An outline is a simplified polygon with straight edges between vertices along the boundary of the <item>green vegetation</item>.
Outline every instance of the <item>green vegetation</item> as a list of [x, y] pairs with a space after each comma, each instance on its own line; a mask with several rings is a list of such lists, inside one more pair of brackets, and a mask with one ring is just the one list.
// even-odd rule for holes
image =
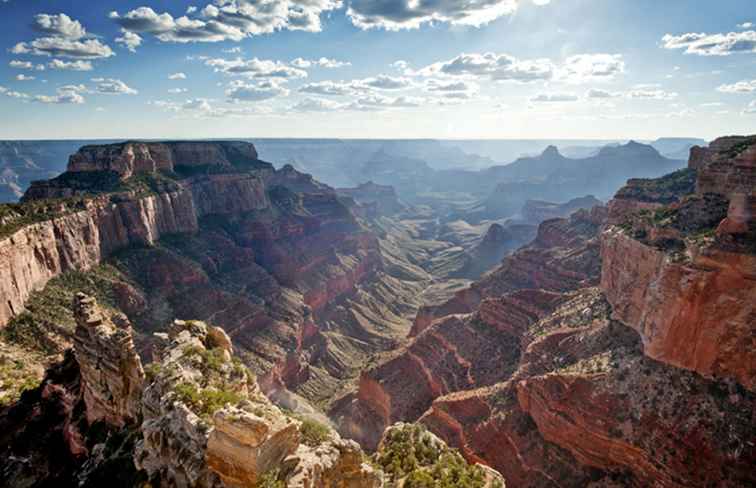
[[486, 486], [486, 476], [483, 468], [469, 464], [456, 450], [447, 447], [436, 439], [421, 426], [414, 424], [392, 429], [387, 435], [387, 439], [376, 454], [374, 459], [376, 464], [387, 473], [391, 482], [396, 483], [402, 482], [404, 488], [482, 488]]
[[727, 150], [721, 152], [732, 158], [737, 156], [744, 151], [750, 146], [756, 144], [756, 137], [747, 137], [742, 141], [734, 145]]
[[83, 197], [73, 197], [69, 198], [36, 200], [23, 203], [16, 203], [0, 204], [0, 238], [7, 237], [24, 227], [56, 218], [85, 209], [87, 199]]
[[113, 290], [113, 282], [123, 278], [119, 272], [111, 266], [103, 264], [89, 271], [68, 271], [49, 281], [44, 289], [32, 293], [25, 306], [26, 310], [11, 320], [0, 334], [6, 341], [22, 345], [30, 349], [52, 354], [61, 352], [60, 341], [54, 338], [71, 336], [75, 327], [75, 321], [71, 306], [75, 293], [82, 292], [94, 296], [103, 307], [116, 309], [116, 302]]
[[631, 184], [623, 188], [617, 193], [617, 197], [636, 200], [646, 202], [653, 202], [667, 204], [672, 203], [685, 196], [695, 192], [696, 178], [696, 173], [695, 169], [685, 168], [658, 178], [652, 179], [638, 179], [632, 180]]
[[24, 391], [33, 389], [39, 386], [40, 378], [30, 370], [22, 359], [13, 359], [6, 357], [0, 356], [0, 408], [9, 405], [16, 401]]
[[274, 470], [264, 474], [264, 475], [259, 478], [255, 485], [255, 488], [286, 488], [286, 483], [280, 479], [280, 474], [279, 470]]
[[205, 387], [199, 387], [192, 383], [185, 382], [180, 384], [175, 387], [175, 391], [180, 401], [188, 406], [192, 411], [205, 420], [209, 421], [214, 413], [221, 409], [227, 404], [236, 404], [242, 401], [244, 397], [233, 390], [222, 388], [219, 389], [211, 386]]
[[301, 425], [300, 430], [302, 443], [311, 447], [316, 447], [328, 441], [331, 437], [330, 431], [329, 427], [309, 418], [301, 418]]

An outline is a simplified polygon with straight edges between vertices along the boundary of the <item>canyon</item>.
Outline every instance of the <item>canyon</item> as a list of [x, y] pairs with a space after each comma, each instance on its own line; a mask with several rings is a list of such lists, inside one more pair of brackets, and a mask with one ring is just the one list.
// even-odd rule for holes
[[[288, 164], [278, 167], [261, 160], [253, 144], [231, 141], [126, 142], [82, 147], [70, 157], [66, 173], [31, 184], [20, 203], [0, 206], [0, 324], [3, 359], [32, 380], [8, 382], [0, 414], [6, 458], [1, 470], [5, 481], [25, 486], [40, 482], [95, 486], [116, 471], [123, 487], [149, 482], [167, 486], [236, 487], [278, 481], [293, 487], [397, 486], [429, 476], [457, 476], [470, 486], [546, 487], [553, 486], [747, 486], [755, 482], [756, 381], [753, 304], [756, 300], [756, 137], [726, 137], [693, 149], [687, 169], [642, 143], [603, 148], [582, 159], [567, 159], [556, 149], [475, 175], [458, 174], [459, 188], [448, 188], [432, 173], [381, 152], [375, 175], [396, 171], [430, 175], [436, 197], [378, 178], [335, 189]], [[495, 174], [474, 206], [447, 204], [440, 196]], [[633, 175], [605, 206], [590, 193], [606, 198]], [[579, 165], [596, 176], [585, 180], [575, 174]], [[38, 434], [50, 442], [34, 446]]]

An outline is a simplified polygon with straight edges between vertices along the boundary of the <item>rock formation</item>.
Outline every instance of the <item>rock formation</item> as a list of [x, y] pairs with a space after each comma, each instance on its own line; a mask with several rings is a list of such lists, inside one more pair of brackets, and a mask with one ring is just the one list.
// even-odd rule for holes
[[97, 305], [93, 298], [80, 293], [76, 297], [73, 307], [77, 322], [77, 326], [74, 337], [74, 353], [79, 367], [87, 420], [91, 424], [101, 421], [116, 427], [122, 427], [138, 420], [141, 408], [141, 393], [144, 374], [140, 359], [135, 349], [131, 333], [131, 327], [126, 318], [119, 314], [109, 319]]
[[[747, 138], [728, 138], [714, 142], [710, 148], [694, 150], [689, 171], [696, 173], [695, 194], [690, 187], [678, 195], [678, 200], [641, 214], [619, 213], [614, 219], [622, 225], [608, 229], [602, 236], [602, 287], [614, 309], [614, 316], [640, 333], [644, 343], [645, 353], [652, 358], [714, 378], [733, 378], [752, 391], [756, 386], [756, 359], [753, 340], [754, 314], [753, 304], [756, 300], [756, 258], [752, 250], [754, 226], [750, 207], [756, 199], [756, 142]], [[655, 186], [669, 187], [662, 179]]]
[[[96, 486], [110, 475], [113, 486], [133, 486], [146, 481], [153, 485], [184, 487], [242, 488], [273, 482], [292, 488], [378, 488], [384, 485], [384, 473], [367, 462], [365, 454], [355, 442], [341, 439], [332, 429], [308, 419], [298, 420], [283, 413], [264, 396], [250, 372], [233, 354], [232, 343], [223, 330], [198, 321], [174, 321], [167, 333], [157, 333], [153, 355], [145, 377], [132, 343], [131, 330], [118, 316], [111, 317], [90, 297], [78, 295], [75, 306], [78, 323], [74, 355], [68, 354], [64, 363], [52, 370], [39, 390], [0, 416], [7, 442], [0, 478], [11, 487], [27, 482], [71, 484], [76, 479], [80, 486]], [[435, 477], [449, 468], [479, 474], [481, 479], [500, 480], [498, 473], [468, 466], [461, 458], [451, 463], [443, 454], [447, 448], [438, 440]], [[42, 428], [50, 444], [34, 444], [32, 437]], [[30, 471], [22, 459], [35, 459], [37, 471]], [[379, 453], [399, 449], [385, 440]], [[60, 459], [40, 461], [54, 452]], [[106, 433], [105, 440], [97, 433], [96, 424]], [[498, 485], [487, 484], [470, 485], [482, 488]], [[79, 421], [79, 415], [87, 420], [88, 425]]]

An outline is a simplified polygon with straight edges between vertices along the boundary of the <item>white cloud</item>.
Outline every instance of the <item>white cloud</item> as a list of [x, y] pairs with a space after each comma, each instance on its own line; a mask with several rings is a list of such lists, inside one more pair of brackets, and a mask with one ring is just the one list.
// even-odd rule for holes
[[19, 74], [14, 78], [18, 81], [31, 81], [36, 79], [36, 77], [22, 74]]
[[185, 73], [181, 72], [170, 74], [168, 78], [171, 80], [183, 80], [187, 79], [187, 77]]
[[339, 9], [342, 5], [341, 0], [272, 0], [268, 1], [232, 0], [217, 0], [201, 9], [189, 8], [186, 15], [176, 18], [168, 13], [159, 14], [149, 7], [144, 6], [127, 12], [122, 15], [115, 11], [110, 13], [110, 18], [128, 31], [153, 34], [161, 41], [182, 43], [201, 42], [239, 41], [253, 35], [269, 34], [279, 30], [301, 30], [316, 32], [321, 31], [320, 13]]
[[9, 66], [13, 68], [20, 69], [27, 69], [29, 70], [34, 69], [34, 64], [27, 61], [13, 60], [9, 62]]
[[328, 68], [333, 69], [347, 66], [351, 66], [351, 62], [345, 62], [334, 59], [330, 59], [325, 57], [322, 57], [316, 60], [310, 60], [299, 57], [291, 61], [291, 65], [297, 68], [304, 69], [315, 67]]
[[622, 96], [622, 94], [599, 89], [589, 89], [586, 94], [586, 98], [593, 99], [603, 99], [616, 98]]
[[625, 66], [622, 55], [618, 54], [582, 54], [568, 57], [558, 71], [558, 78], [570, 83], [581, 83], [614, 79], [615, 76], [624, 72]]
[[34, 101], [49, 104], [81, 104], [85, 103], [85, 100], [81, 93], [87, 91], [83, 85], [68, 85], [59, 88], [56, 90], [56, 94], [51, 96], [43, 95], [38, 95], [34, 97]]
[[118, 79], [106, 78], [95, 78], [91, 80], [95, 83], [95, 93], [110, 95], [134, 95], [138, 94], [138, 91], [130, 87], [125, 83]]
[[172, 94], [179, 94], [188, 92], [188, 89], [184, 88], [173, 88], [168, 90], [168, 92]]
[[749, 103], [749, 104], [743, 111], [744, 114], [756, 114], [756, 100], [754, 100]]
[[48, 63], [48, 68], [55, 70], [85, 71], [89, 71], [93, 70], [93, 66], [90, 61], [78, 60], [69, 62], [56, 59], [54, 59]]
[[661, 89], [650, 87], [643, 87], [641, 86], [627, 92], [626, 97], [633, 99], [640, 99], [663, 100], [671, 100], [678, 97], [678, 93], [674, 92], [668, 92]]
[[241, 102], [261, 101], [274, 98], [280, 96], [287, 96], [290, 91], [283, 87], [277, 81], [265, 81], [255, 84], [247, 84], [238, 80], [231, 83], [225, 93], [229, 100]]
[[725, 93], [751, 93], [756, 91], [756, 80], [749, 81], [745, 80], [744, 81], [740, 81], [733, 84], [726, 84], [720, 85], [717, 89], [717, 91]]
[[231, 60], [219, 58], [205, 60], [206, 65], [214, 68], [215, 71], [230, 75], [237, 75], [246, 76], [252, 78], [282, 78], [286, 79], [295, 78], [305, 78], [308, 76], [306, 71], [295, 67], [289, 66], [279, 61], [267, 60], [263, 60], [256, 58], [246, 60], [239, 58]]
[[530, 99], [531, 102], [542, 103], [554, 103], [571, 102], [575, 102], [579, 100], [579, 97], [573, 94], [565, 93], [551, 93], [549, 94], [540, 94], [535, 96]]
[[308, 97], [293, 105], [290, 109], [291, 111], [300, 112], [323, 112], [343, 110], [348, 107], [348, 104], [335, 102], [335, 101], [319, 98], [314, 98]]
[[390, 91], [407, 89], [413, 87], [413, 83], [410, 79], [403, 77], [394, 77], [382, 74], [373, 77], [348, 81], [324, 81], [307, 84], [299, 88], [299, 92], [321, 95], [325, 95], [338, 96], [364, 94], [374, 91]]
[[756, 26], [753, 22], [746, 22], [742, 23], [737, 25], [737, 26], [739, 29], [746, 30], [751, 29]]
[[27, 54], [74, 58], [89, 59], [106, 58], [114, 55], [113, 51], [108, 45], [104, 44], [97, 39], [76, 40], [54, 37], [37, 38], [29, 43], [22, 42], [15, 45], [10, 51], [15, 54]]
[[241, 54], [242, 52], [242, 48], [238, 46], [231, 48], [222, 50], [223, 53], [232, 54]]
[[409, 67], [409, 63], [407, 61], [403, 60], [398, 60], [394, 62], [393, 61], [390, 66], [401, 71], [405, 70]]
[[131, 52], [136, 52], [136, 48], [140, 46], [143, 40], [142, 37], [135, 33], [125, 29], [121, 29], [122, 36], [116, 38], [115, 42], [121, 45], [127, 49]]
[[454, 81], [447, 81], [431, 79], [426, 84], [426, 90], [430, 92], [469, 92], [476, 91], [480, 88], [476, 83], [464, 80]]
[[[444, 22], [455, 24], [478, 26], [488, 23], [500, 17], [513, 14], [516, 10], [518, 4], [517, 0], [486, 0], [482, 1], [454, 0], [435, 1], [431, 0], [397, 0], [393, 1], [377, 0], [351, 0], [347, 13], [354, 25], [362, 29], [370, 29], [374, 28], [390, 30], [413, 29], [419, 28], [423, 23], [438, 22]], [[543, 4], [547, 0], [535, 0], [539, 4]]]
[[42, 14], [36, 15], [32, 24], [34, 29], [46, 35], [51, 36], [65, 38], [75, 40], [86, 36], [86, 31], [79, 21], [73, 20], [65, 14], [61, 13], [56, 15]]
[[555, 67], [549, 59], [520, 60], [507, 54], [488, 53], [463, 53], [447, 61], [437, 62], [410, 74], [425, 76], [436, 76], [440, 75], [453, 76], [472, 76], [483, 77], [498, 81], [514, 81], [526, 83], [528, 82], [550, 80], [554, 75]]
[[352, 83], [346, 82], [323, 81], [314, 83], [306, 84], [299, 88], [299, 91], [303, 93], [308, 93], [322, 95], [342, 96], [354, 93], [355, 89]]
[[386, 75], [377, 75], [379, 76], [362, 79], [355, 82], [358, 86], [381, 90], [399, 90], [408, 88], [412, 86], [412, 82], [408, 78], [402, 77], [394, 77]]
[[687, 33], [679, 35], [666, 34], [662, 39], [662, 44], [665, 49], [684, 49], [685, 54], [694, 54], [704, 56], [727, 56], [737, 53], [756, 53], [756, 31], [748, 30], [750, 31], [711, 34], [701, 33]]

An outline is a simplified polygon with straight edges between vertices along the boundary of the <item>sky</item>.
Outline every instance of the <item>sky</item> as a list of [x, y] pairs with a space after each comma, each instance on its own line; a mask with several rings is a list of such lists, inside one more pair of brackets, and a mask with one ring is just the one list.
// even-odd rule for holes
[[310, 137], [500, 139], [510, 138], [639, 139], [679, 136], [712, 138], [727, 134], [756, 133], [756, 4], [751, 0], [139, 0], [0, 0], [0, 139]]

